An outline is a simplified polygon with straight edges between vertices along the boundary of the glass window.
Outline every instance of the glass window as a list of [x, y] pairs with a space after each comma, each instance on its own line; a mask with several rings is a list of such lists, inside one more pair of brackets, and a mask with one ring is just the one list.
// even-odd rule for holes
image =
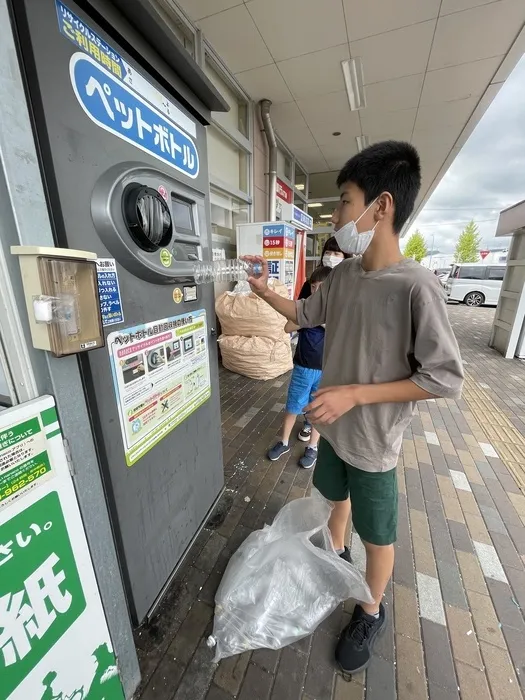
[[248, 173], [248, 155], [230, 139], [220, 131], [212, 126], [207, 126], [208, 162], [209, 170], [211, 175], [216, 177], [220, 182], [230, 186], [235, 190], [248, 193], [249, 188]]
[[294, 204], [295, 206], [303, 211], [306, 211], [306, 203], [299, 197], [295, 196], [294, 199]]
[[236, 257], [236, 228], [238, 224], [249, 223], [249, 208], [248, 204], [212, 186], [210, 192], [212, 234], [213, 258], [222, 258], [230, 259]]
[[225, 113], [213, 113], [214, 119], [229, 131], [236, 132], [240, 132], [245, 138], [249, 138], [249, 110], [247, 101], [210, 58], [206, 55], [205, 69], [205, 73], [224, 98], [230, 107], [230, 111]]
[[315, 257], [317, 253], [317, 236], [311, 234], [307, 234], [306, 245], [306, 255], [308, 258]]
[[467, 279], [480, 280], [485, 279], [486, 267], [482, 266], [478, 267], [472, 266], [462, 266], [459, 271], [459, 279]]
[[9, 368], [8, 370], [7, 361], [2, 343], [2, 339], [0, 337], [0, 411], [13, 405], [12, 402], [11, 392], [8, 380]]
[[10, 407], [12, 404], [9, 387], [8, 386], [4, 371], [0, 364], [0, 410], [7, 407]]
[[292, 177], [292, 161], [286, 153], [279, 148], [278, 147], [277, 156], [277, 174], [279, 178], [283, 178], [290, 182]]
[[189, 54], [195, 59], [195, 37], [194, 32], [190, 25], [180, 16], [178, 9], [172, 0], [158, 0], [158, 8], [166, 23]]
[[505, 267], [488, 267], [488, 280], [494, 280], [501, 281], [504, 279], [505, 271]]
[[325, 228], [331, 226], [331, 221], [333, 213], [339, 201], [337, 200], [327, 202], [310, 202], [315, 206], [308, 206], [307, 212], [308, 210], [309, 215], [313, 217], [314, 229], [319, 228]]
[[308, 182], [308, 187], [309, 191], [307, 197], [312, 200], [319, 198], [323, 199], [332, 197], [336, 198], [340, 197], [336, 183], [338, 171], [331, 171], [333, 172], [312, 173], [309, 175]]
[[307, 197], [307, 174], [296, 161], [295, 168], [295, 180], [294, 185], [295, 189], [299, 192], [305, 197]]
[[306, 243], [306, 256], [310, 258], [313, 257], [319, 260], [326, 240], [330, 237], [330, 233], [318, 234], [312, 233], [308, 233]]

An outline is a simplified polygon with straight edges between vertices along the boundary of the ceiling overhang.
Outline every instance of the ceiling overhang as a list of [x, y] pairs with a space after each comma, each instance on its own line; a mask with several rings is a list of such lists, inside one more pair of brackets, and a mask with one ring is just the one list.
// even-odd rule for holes
[[[272, 117], [277, 134], [310, 173], [337, 171], [358, 149], [357, 137], [368, 137], [369, 144], [390, 138], [409, 141], [418, 148], [422, 163], [422, 186], [413, 216], [420, 211], [525, 50], [525, 2], [521, 0], [399, 0], [395, 3], [379, 0], [257, 0], [177, 0], [248, 94], [256, 101], [265, 98], [273, 100]], [[350, 108], [341, 63], [351, 58], [361, 58], [367, 107], [352, 112]]]

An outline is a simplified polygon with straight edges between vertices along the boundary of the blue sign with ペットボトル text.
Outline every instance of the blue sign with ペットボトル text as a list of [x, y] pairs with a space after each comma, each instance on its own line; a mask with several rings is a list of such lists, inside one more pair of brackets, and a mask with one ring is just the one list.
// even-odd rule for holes
[[89, 118], [100, 127], [172, 167], [191, 178], [197, 178], [199, 171], [199, 158], [197, 149], [192, 139], [162, 114], [90, 57], [81, 53], [75, 53], [70, 60], [70, 77], [75, 94], [82, 108]]

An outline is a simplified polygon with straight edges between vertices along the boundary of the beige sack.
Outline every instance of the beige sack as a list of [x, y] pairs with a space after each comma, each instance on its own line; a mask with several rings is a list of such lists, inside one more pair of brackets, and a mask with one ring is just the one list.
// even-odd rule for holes
[[[286, 319], [253, 293], [245, 294], [236, 294], [227, 291], [217, 298], [215, 306], [216, 313], [220, 323], [223, 336], [244, 336], [248, 337], [259, 336], [278, 340], [283, 338]], [[284, 297], [288, 297], [288, 291], [285, 285], [276, 282], [272, 290]]]
[[279, 340], [275, 340], [265, 337], [252, 337], [228, 336], [220, 335], [219, 342], [223, 366], [227, 369], [238, 374], [254, 379], [261, 380], [273, 379], [291, 370], [293, 366], [292, 352], [289, 337], [283, 334]]

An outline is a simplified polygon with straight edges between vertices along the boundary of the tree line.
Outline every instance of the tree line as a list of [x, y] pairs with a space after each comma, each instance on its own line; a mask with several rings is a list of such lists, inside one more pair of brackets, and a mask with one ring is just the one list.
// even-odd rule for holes
[[[472, 219], [459, 236], [454, 253], [454, 262], [459, 263], [472, 263], [479, 262], [481, 258], [479, 252], [482, 241], [477, 225]], [[417, 229], [409, 238], [404, 250], [405, 257], [410, 257], [419, 262], [429, 254], [428, 247], [424, 235]]]

